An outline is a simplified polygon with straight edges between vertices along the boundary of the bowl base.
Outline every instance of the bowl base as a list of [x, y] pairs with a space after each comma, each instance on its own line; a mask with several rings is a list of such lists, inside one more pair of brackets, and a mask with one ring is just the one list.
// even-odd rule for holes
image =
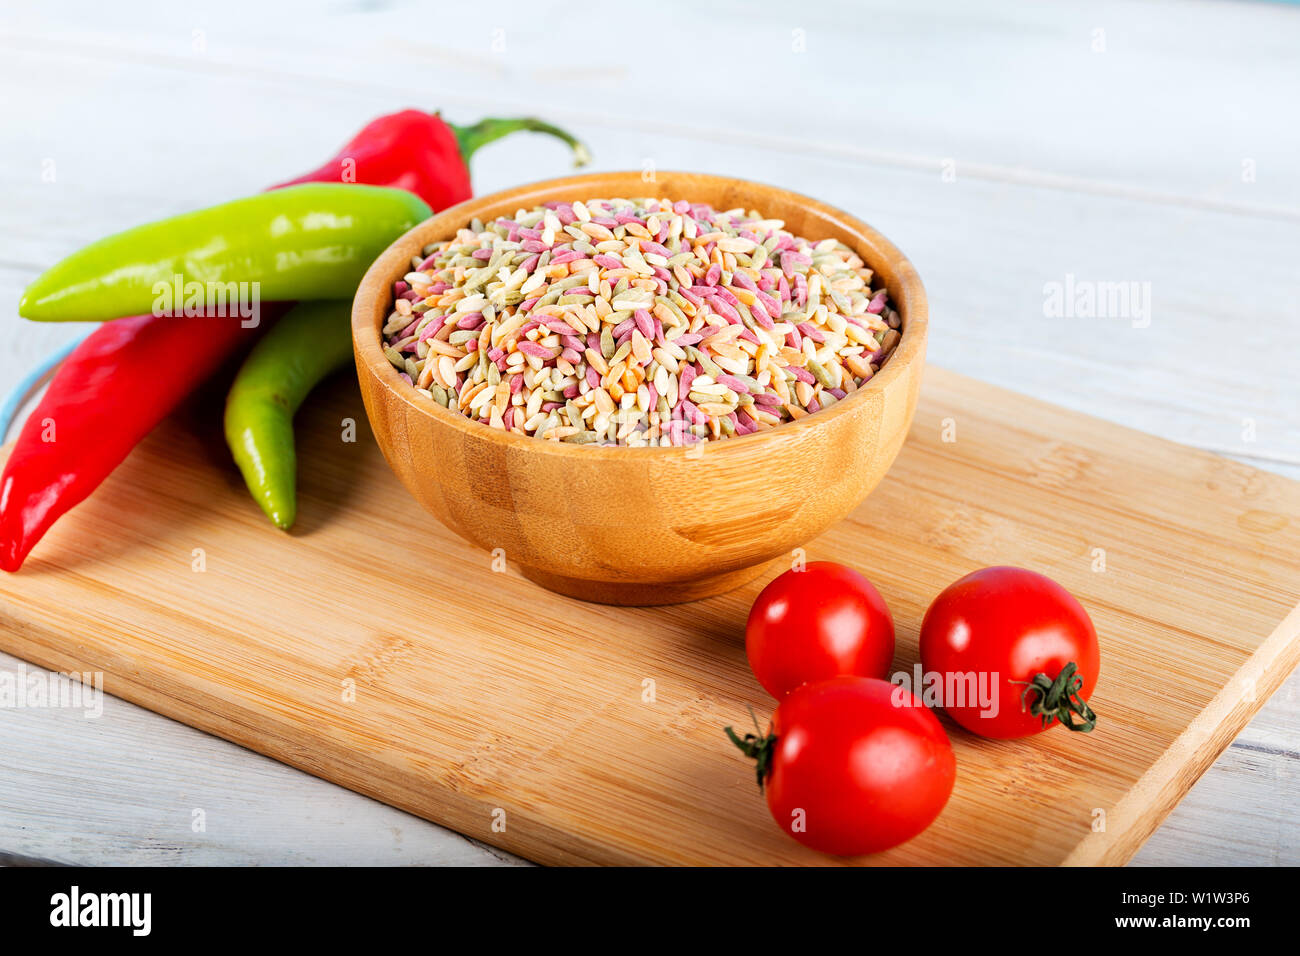
[[527, 579], [553, 592], [588, 602], [622, 606], [650, 606], [679, 604], [715, 596], [745, 585], [760, 575], [772, 562], [768, 561], [733, 571], [685, 582], [646, 583], [591, 580], [568, 577], [529, 567], [520, 567], [521, 572]]

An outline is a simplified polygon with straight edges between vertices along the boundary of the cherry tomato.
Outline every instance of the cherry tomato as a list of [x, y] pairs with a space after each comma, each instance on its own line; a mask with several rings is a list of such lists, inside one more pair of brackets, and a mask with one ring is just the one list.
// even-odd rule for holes
[[748, 734], [742, 741], [730, 727], [726, 729], [733, 742], [758, 762], [758, 776], [775, 822], [800, 843], [825, 853], [849, 856], [881, 851], [915, 837], [938, 816], [952, 791], [956, 763], [948, 740], [936, 717], [907, 690], [879, 679], [845, 676], [803, 685], [790, 693], [777, 707], [769, 735]]
[[940, 593], [926, 613], [920, 632], [921, 665], [925, 675], [943, 675], [943, 708], [957, 723], [977, 734], [992, 738], [1013, 738], [1039, 733], [1058, 721], [1073, 730], [1091, 731], [1097, 717], [1085, 701], [1095, 688], [1101, 659], [1094, 626], [1080, 603], [1060, 585], [1039, 573], [1013, 567], [990, 567], [965, 576]]
[[750, 666], [761, 685], [778, 700], [805, 682], [845, 675], [885, 678], [894, 654], [894, 626], [887, 606], [872, 584], [856, 570], [831, 562], [812, 562], [802, 570], [789, 570], [768, 583], [751, 608], [746, 627], [746, 648]]

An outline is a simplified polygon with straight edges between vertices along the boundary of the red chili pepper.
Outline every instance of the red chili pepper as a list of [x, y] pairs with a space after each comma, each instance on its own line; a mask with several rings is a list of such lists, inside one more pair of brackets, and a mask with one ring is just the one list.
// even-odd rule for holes
[[[108, 322], [90, 336], [61, 364], [41, 402], [25, 423], [0, 479], [0, 569], [16, 572], [30, 550], [57, 518], [88, 496], [144, 436], [242, 344], [250, 343], [257, 329], [243, 327], [239, 316], [196, 318], [145, 315]], [[262, 318], [272, 317], [284, 308], [263, 305]], [[195, 348], [196, 328], [202, 329], [202, 348]]]
[[[106, 322], [88, 336], [65, 360], [37, 407], [28, 418], [0, 477], [0, 569], [15, 572], [52, 523], [91, 493], [143, 437], [240, 346], [251, 341], [256, 329], [241, 329], [238, 317], [205, 319], [137, 316]], [[469, 127], [452, 127], [436, 115], [409, 110], [381, 117], [364, 128], [335, 158], [313, 172], [281, 185], [312, 181], [342, 181], [403, 188], [420, 195], [436, 212], [472, 196], [466, 159], [480, 146], [516, 130], [540, 131], [562, 138], [572, 146], [579, 164], [585, 161], [585, 148], [567, 133], [536, 119], [488, 119]]]
[[387, 185], [408, 190], [423, 198], [436, 212], [472, 197], [468, 160], [479, 147], [516, 131], [542, 132], [563, 140], [572, 148], [576, 165], [584, 165], [589, 157], [583, 144], [564, 130], [536, 118], [485, 119], [467, 128], [446, 123], [440, 116], [411, 109], [378, 118], [366, 126], [331, 159], [310, 173], [279, 185], [284, 186], [307, 182], [337, 181]]

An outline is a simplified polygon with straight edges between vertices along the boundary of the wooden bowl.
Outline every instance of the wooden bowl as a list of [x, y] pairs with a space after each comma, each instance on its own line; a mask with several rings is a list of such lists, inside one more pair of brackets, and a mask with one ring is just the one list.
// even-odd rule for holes
[[[921, 279], [906, 258], [882, 235], [852, 216], [799, 194], [739, 179], [660, 171], [651, 185], [637, 172], [609, 172], [549, 180], [473, 199], [426, 220], [396, 241], [368, 270], [355, 297], [352, 322], [356, 365], [369, 421], [389, 465], [420, 504], [458, 534], [485, 549], [498, 549], [530, 579], [551, 590], [588, 601], [622, 605], [670, 604], [704, 598], [744, 584], [759, 574], [768, 562], [804, 544], [853, 510], [882, 478], [902, 446], [915, 409], [927, 335], [927, 302]], [[788, 231], [812, 240], [836, 237], [855, 249], [883, 281], [902, 320], [902, 335], [892, 357], [868, 385], [822, 412], [746, 436], [702, 443], [694, 448], [569, 445], [503, 432], [443, 408], [400, 378], [381, 350], [381, 328], [393, 305], [392, 285], [427, 244], [450, 237], [471, 218], [491, 219], [550, 201], [649, 195], [707, 203], [720, 210], [742, 207], [784, 220]]]

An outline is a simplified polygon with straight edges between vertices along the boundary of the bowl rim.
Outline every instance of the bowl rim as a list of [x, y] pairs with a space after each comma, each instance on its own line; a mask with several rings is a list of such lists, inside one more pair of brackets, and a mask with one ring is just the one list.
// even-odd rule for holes
[[382, 319], [377, 325], [372, 318], [375, 297], [390, 297], [394, 281], [409, 270], [410, 252], [402, 250], [416, 234], [430, 233], [419, 248], [450, 236], [484, 208], [508, 202], [526, 208], [556, 199], [556, 193], [585, 195], [589, 185], [631, 177], [642, 183], [642, 171], [614, 170], [537, 181], [465, 200], [424, 220], [393, 241], [369, 267], [357, 289], [352, 306], [352, 336], [356, 363], [367, 367], [391, 394], [432, 420], [460, 430], [469, 438], [500, 443], [536, 453], [577, 457], [587, 461], [608, 458], [627, 460], [629, 456], [677, 456], [705, 452], [711, 458], [717, 455], [747, 455], [764, 441], [795, 439], [804, 430], [827, 425], [844, 415], [852, 414], [869, 396], [905, 375], [912, 364], [923, 359], [928, 327], [928, 300], [917, 269], [889, 239], [862, 220], [838, 208], [793, 191], [752, 180], [677, 170], [656, 172], [656, 180], [644, 192], [667, 193], [662, 182], [681, 177], [719, 187], [741, 185], [752, 187], [784, 202], [807, 206], [843, 231], [865, 239], [865, 247], [860, 241], [846, 242], [877, 274], [880, 262], [887, 262], [896, 275], [899, 297], [891, 290], [890, 299], [901, 320], [900, 339], [884, 367], [864, 386], [831, 407], [805, 417], [745, 435], [681, 446], [642, 446], [570, 443], [545, 440], [492, 427], [448, 409], [403, 380], [382, 350]]

